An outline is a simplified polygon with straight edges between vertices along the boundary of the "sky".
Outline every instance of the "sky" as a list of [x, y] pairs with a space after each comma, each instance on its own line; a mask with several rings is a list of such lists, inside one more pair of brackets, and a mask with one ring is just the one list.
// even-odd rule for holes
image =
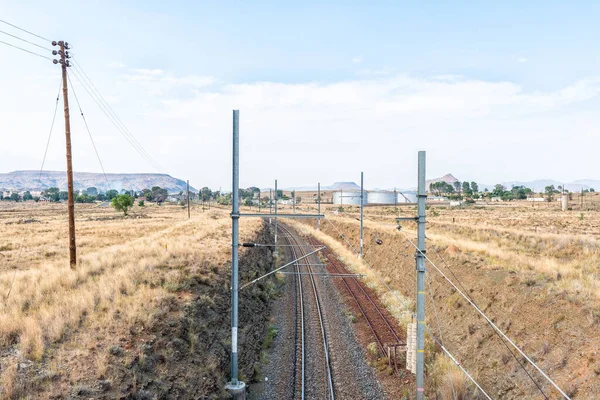
[[[231, 189], [232, 109], [240, 109], [240, 186], [271, 187], [276, 177], [281, 188], [358, 180], [364, 170], [366, 188], [415, 187], [418, 150], [427, 150], [427, 178], [451, 173], [461, 180], [489, 183], [547, 178], [567, 182], [578, 179], [599, 179], [600, 119], [600, 53], [596, 50], [600, 35], [600, 3], [579, 1], [432, 2], [276, 1], [27, 1], [0, 0], [0, 19], [52, 40], [69, 41], [76, 66], [69, 71], [74, 90], [70, 94], [74, 170], [99, 173], [101, 169], [75, 99], [76, 94], [106, 172], [158, 172], [189, 180], [192, 186]], [[52, 122], [60, 80], [60, 67], [47, 60], [1, 44], [2, 60], [0, 67], [0, 172], [40, 169]], [[86, 74], [132, 135], [159, 166], [145, 160], [113, 125], [77, 79]], [[65, 137], [61, 98], [45, 162], [44, 170], [65, 170]], [[0, 22], [0, 30], [51, 48], [51, 44]], [[0, 40], [52, 57], [51, 53], [1, 33]]]

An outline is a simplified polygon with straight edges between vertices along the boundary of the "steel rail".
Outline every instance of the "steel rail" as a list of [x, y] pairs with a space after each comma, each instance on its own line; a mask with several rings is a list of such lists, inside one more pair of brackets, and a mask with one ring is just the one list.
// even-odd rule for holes
[[[311, 273], [310, 277], [316, 304], [323, 342], [328, 384], [329, 386], [329, 399], [335, 400], [335, 396], [332, 376], [327, 337], [324, 326], [323, 317], [321, 309], [321, 302], [317, 290], [314, 277]], [[298, 241], [294, 235], [290, 232], [291, 231], [281, 224], [278, 226], [283, 232], [289, 235], [289, 240], [299, 245]], [[298, 259], [296, 251], [299, 248], [300, 253], [304, 253], [304, 249], [301, 247], [290, 247], [294, 257]], [[309, 272], [313, 272], [311, 266], [308, 266]], [[303, 388], [303, 397], [304, 395], [304, 386]], [[299, 276], [299, 280], [301, 280], [301, 276]], [[303, 358], [303, 365], [304, 363], [304, 356]]]
[[[364, 308], [361, 304], [354, 290], [351, 289], [345, 277], [342, 280], [346, 288], [353, 298], [364, 317], [369, 327], [376, 339], [382, 355], [386, 355], [383, 340], [381, 337], [376, 331], [373, 325], [373, 319], [369, 318]], [[399, 344], [402, 344], [402, 341], [379, 308], [374, 302], [369, 294], [364, 289], [356, 279], [357, 278], [350, 277], [349, 279], [355, 283], [355, 285], [359, 287], [366, 298], [377, 312]], [[326, 256], [331, 262], [332, 267], [334, 268], [336, 273], [339, 273], [338, 261], [329, 257], [331, 253], [327, 252]]]

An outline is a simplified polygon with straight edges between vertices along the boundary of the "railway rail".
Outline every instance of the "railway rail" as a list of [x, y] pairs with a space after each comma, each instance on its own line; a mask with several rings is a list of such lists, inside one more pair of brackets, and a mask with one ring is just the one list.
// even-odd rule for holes
[[[332, 372], [327, 335], [323, 318], [323, 308], [322, 301], [319, 295], [315, 278], [313, 274], [313, 267], [308, 260], [302, 264], [302, 268], [306, 268], [306, 274], [302, 273], [300, 265], [296, 264], [297, 312], [298, 319], [297, 324], [299, 334], [296, 335], [296, 340], [300, 342], [296, 359], [297, 364], [295, 382], [296, 392], [294, 397], [303, 399], [308, 398], [325, 398], [335, 400], [335, 391]], [[300, 245], [300, 240], [295, 232], [280, 223], [278, 228], [283, 234], [284, 240], [288, 242], [291, 255], [295, 260], [308, 252], [307, 247]], [[315, 344], [317, 336], [322, 345]]]
[[[388, 348], [405, 345], [405, 342], [399, 337], [394, 326], [395, 324], [385, 309], [378, 305], [378, 301], [374, 300], [372, 295], [356, 277], [341, 277], [341, 281], [362, 315], [374, 337], [382, 356], [389, 356]], [[328, 262], [329, 271], [336, 274], [349, 274], [343, 263], [327, 248], [322, 251]], [[323, 245], [313, 237], [309, 237], [308, 241], [312, 246]], [[397, 367], [395, 362], [391, 363], [396, 373]]]

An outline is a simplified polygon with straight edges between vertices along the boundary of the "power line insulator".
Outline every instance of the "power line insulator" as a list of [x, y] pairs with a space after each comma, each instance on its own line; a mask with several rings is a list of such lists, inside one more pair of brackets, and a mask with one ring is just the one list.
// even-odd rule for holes
[[60, 62], [58, 60], [54, 59], [53, 60], [53, 64], [57, 64]]
[[56, 56], [57, 54], [58, 56], [58, 51], [54, 50], [53, 49], [52, 54]]
[[52, 45], [55, 46], [58, 44], [56, 41], [52, 41]]

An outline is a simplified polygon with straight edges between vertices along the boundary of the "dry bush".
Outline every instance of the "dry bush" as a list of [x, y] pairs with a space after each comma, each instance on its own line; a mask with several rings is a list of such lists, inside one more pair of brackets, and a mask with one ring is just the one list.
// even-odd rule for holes
[[429, 376], [434, 385], [437, 394], [443, 400], [465, 400], [474, 398], [472, 384], [468, 378], [454, 363], [450, 358], [442, 354], [438, 354], [433, 362]]
[[12, 360], [3, 370], [0, 375], [0, 393], [3, 399], [11, 399], [17, 397], [19, 394], [19, 389], [17, 380], [18, 376], [18, 363], [16, 360]]

